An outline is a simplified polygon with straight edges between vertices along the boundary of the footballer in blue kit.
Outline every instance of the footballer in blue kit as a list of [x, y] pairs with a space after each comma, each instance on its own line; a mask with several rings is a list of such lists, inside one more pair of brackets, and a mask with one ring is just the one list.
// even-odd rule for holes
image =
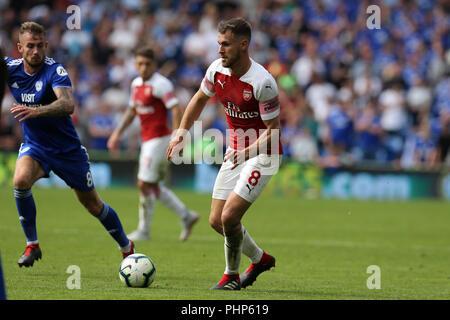
[[[1, 118], [1, 108], [6, 85], [7, 73], [6, 65], [3, 60], [2, 62], [0, 59], [0, 120]], [[6, 289], [3, 275], [1, 257], [0, 258], [0, 300], [6, 300], [7, 298], [6, 293]], [[2, 51], [0, 47], [0, 58], [2, 55]]]
[[88, 211], [100, 221], [119, 245], [124, 257], [134, 252], [134, 244], [126, 236], [117, 213], [108, 205], [102, 201], [96, 191], [91, 173], [86, 149], [82, 146], [71, 117], [74, 110], [74, 102], [69, 75], [62, 65], [45, 55], [48, 44], [45, 38], [45, 28], [34, 22], [26, 22], [21, 25], [17, 47], [23, 58], [18, 59], [5, 58], [8, 72], [8, 86], [16, 101], [10, 111], [22, 125], [25, 142], [21, 145], [14, 174], [14, 194], [21, 224], [27, 240], [27, 247], [18, 262], [19, 266], [32, 266], [34, 262], [42, 257], [36, 230], [36, 208], [31, 188], [38, 179], [49, 176], [51, 170], [62, 179], [73, 189], [78, 199]]

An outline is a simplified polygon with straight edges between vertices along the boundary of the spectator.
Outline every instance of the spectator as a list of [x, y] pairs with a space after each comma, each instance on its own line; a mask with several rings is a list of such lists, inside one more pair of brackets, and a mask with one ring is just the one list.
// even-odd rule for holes
[[381, 125], [380, 115], [377, 110], [376, 103], [372, 98], [367, 103], [355, 117], [355, 146], [353, 150], [353, 153], [356, 160], [363, 163], [373, 162], [372, 163], [384, 161], [383, 153], [381, 147], [381, 143], [383, 135], [383, 131]]
[[116, 125], [114, 115], [111, 111], [111, 107], [105, 102], [101, 102], [97, 107], [95, 111], [91, 116], [88, 122], [88, 132], [90, 137], [90, 141], [89, 148], [100, 150], [107, 150], [107, 143], [108, 139], [112, 133]]
[[407, 126], [407, 112], [405, 104], [404, 93], [401, 82], [398, 80], [390, 82], [386, 89], [380, 94], [379, 101], [381, 113], [381, 127], [385, 133], [384, 144], [387, 154], [388, 161], [393, 163], [397, 168], [399, 166], [399, 162], [403, 148], [405, 133]]
[[[377, 3], [381, 8], [381, 29], [369, 30], [366, 26], [366, 8], [372, 1], [315, 1], [311, 0], [299, 1], [138, 1], [79, 0], [75, 2], [82, 11], [81, 30], [68, 30], [65, 25], [67, 1], [45, 2], [34, 5], [35, 1], [3, 1], [0, 13], [0, 44], [8, 56], [17, 58], [18, 25], [21, 21], [36, 19], [47, 26], [49, 43], [61, 44], [49, 48], [49, 56], [66, 65], [72, 81], [77, 106], [76, 119], [82, 141], [88, 146], [93, 132], [88, 130], [89, 119], [101, 113], [102, 103], [109, 104], [112, 118], [118, 119], [129, 101], [129, 81], [134, 76], [132, 52], [141, 43], [151, 43], [156, 50], [160, 73], [172, 79], [181, 102], [189, 100], [197, 88], [199, 80], [212, 60], [217, 58], [217, 22], [233, 16], [243, 16], [249, 19], [253, 27], [251, 46], [252, 56], [272, 73], [280, 85], [281, 117], [284, 125], [282, 137], [286, 145], [286, 154], [297, 160], [314, 158], [315, 147], [321, 155], [320, 165], [332, 166], [345, 164], [349, 149], [358, 161], [369, 161], [399, 168], [400, 159], [406, 159], [403, 149], [412, 145], [412, 138], [404, 145], [408, 133], [413, 132], [426, 140], [419, 125], [427, 118], [432, 140], [437, 144], [439, 163], [444, 164], [450, 147], [450, 58], [449, 13], [447, 4], [442, 0], [381, 1]], [[327, 129], [335, 130], [340, 122], [350, 124], [349, 119], [353, 121], [354, 127], [351, 142], [344, 142], [346, 153], [335, 149]], [[207, 119], [211, 126], [221, 128], [224, 120], [222, 107], [212, 106]], [[134, 150], [138, 141], [133, 134], [122, 139], [124, 150]], [[327, 126], [327, 119], [332, 119], [332, 127]], [[344, 114], [355, 114], [353, 118], [346, 118]], [[403, 86], [393, 85], [402, 79]]]

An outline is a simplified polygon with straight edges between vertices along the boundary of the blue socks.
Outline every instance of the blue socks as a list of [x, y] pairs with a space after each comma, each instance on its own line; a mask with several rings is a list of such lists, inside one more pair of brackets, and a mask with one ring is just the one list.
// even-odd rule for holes
[[19, 215], [19, 219], [27, 240], [27, 245], [32, 244], [38, 243], [36, 227], [36, 208], [33, 196], [32, 195], [31, 188], [22, 190], [14, 188], [14, 195]]
[[130, 243], [123, 229], [122, 225], [118, 216], [114, 209], [107, 204], [103, 202], [103, 208], [101, 212], [97, 217], [105, 228], [115, 240], [119, 244], [120, 248], [124, 248], [128, 247]]
[[[14, 195], [19, 215], [19, 219], [27, 240], [27, 245], [33, 244], [37, 244], [38, 242], [36, 227], [36, 208], [33, 196], [31, 190], [31, 188], [22, 190], [14, 188]], [[115, 240], [119, 244], [120, 248], [129, 248], [130, 243], [124, 231], [118, 215], [110, 206], [103, 202], [103, 208], [99, 216], [97, 217], [105, 228]]]

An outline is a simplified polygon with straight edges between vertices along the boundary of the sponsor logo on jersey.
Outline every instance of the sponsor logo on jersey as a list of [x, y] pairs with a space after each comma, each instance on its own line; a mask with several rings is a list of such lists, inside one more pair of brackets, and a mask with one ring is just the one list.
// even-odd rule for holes
[[35, 94], [30, 94], [22, 93], [21, 96], [22, 102], [25, 103], [32, 103], [36, 101], [34, 101], [35, 97]]
[[245, 101], [249, 101], [252, 97], [252, 91], [248, 89], [244, 89], [243, 92], [243, 98]]
[[136, 112], [139, 114], [143, 115], [144, 114], [151, 114], [155, 112], [155, 108], [152, 106], [146, 106], [138, 105], [136, 108]]
[[250, 112], [245, 111], [241, 111], [239, 107], [234, 104], [230, 102], [229, 101], [225, 107], [224, 105], [225, 112], [228, 116], [241, 119], [246, 119], [255, 118], [259, 116], [259, 112], [255, 111], [248, 111]]

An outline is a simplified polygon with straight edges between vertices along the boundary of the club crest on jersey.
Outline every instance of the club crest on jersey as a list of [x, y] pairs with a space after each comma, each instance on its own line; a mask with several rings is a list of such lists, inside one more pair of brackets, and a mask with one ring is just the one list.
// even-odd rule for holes
[[35, 84], [35, 87], [36, 91], [39, 91], [37, 92], [41, 91], [41, 90], [43, 86], [43, 82], [41, 81], [37, 81]]
[[243, 92], [243, 98], [245, 101], [249, 101], [252, 97], [252, 91], [248, 89], [244, 89]]

